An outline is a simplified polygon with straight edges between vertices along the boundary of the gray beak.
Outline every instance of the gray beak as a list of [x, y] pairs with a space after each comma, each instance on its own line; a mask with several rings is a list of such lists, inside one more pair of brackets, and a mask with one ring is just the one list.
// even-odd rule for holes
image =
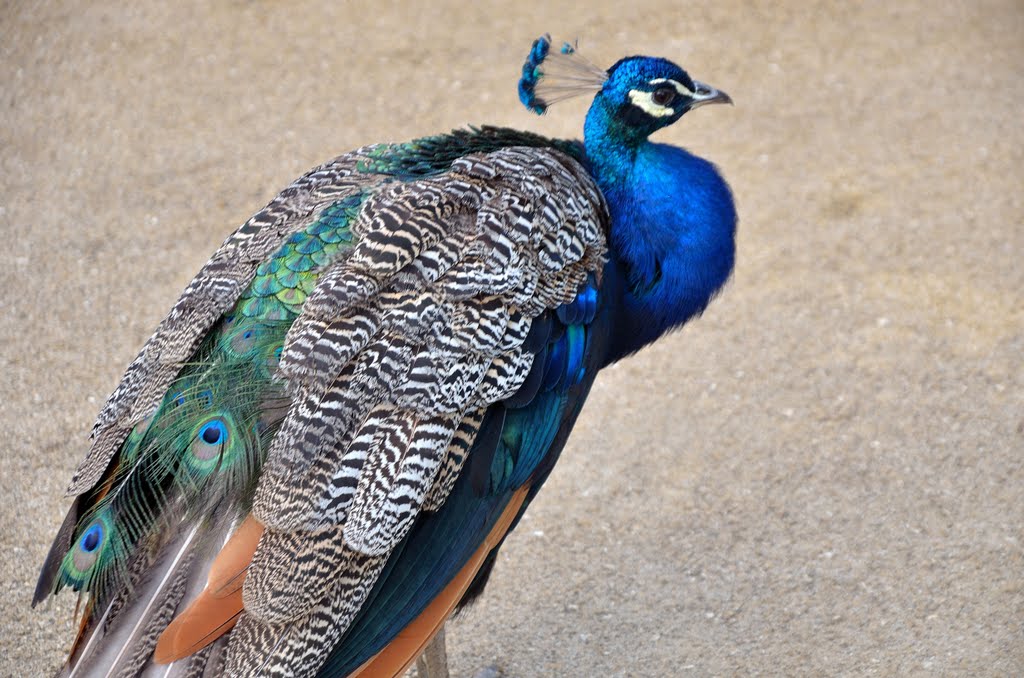
[[694, 81], [695, 92], [692, 96], [692, 102], [689, 107], [690, 110], [709, 104], [733, 104], [731, 97], [727, 94], [710, 86], [700, 82]]

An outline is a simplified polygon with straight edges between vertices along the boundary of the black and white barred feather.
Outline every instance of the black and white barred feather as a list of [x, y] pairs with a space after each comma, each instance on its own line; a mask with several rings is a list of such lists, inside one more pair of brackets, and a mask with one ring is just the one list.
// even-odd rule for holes
[[[338, 158], [299, 179], [227, 240], [193, 281], [137, 357], [103, 409], [94, 428], [92, 448], [73, 479], [69, 493], [80, 494], [95, 486], [132, 427], [150, 415], [212, 325], [233, 306], [262, 263], [289, 237], [312, 222], [324, 206], [356, 193], [370, 193], [351, 228], [356, 244], [324, 270], [289, 331], [276, 377], [284, 381], [290, 402], [255, 485], [250, 511], [266, 528], [247, 573], [243, 593], [245, 610], [234, 631], [197, 655], [177, 662], [168, 675], [304, 675], [314, 672], [358, 612], [390, 554], [422, 512], [441, 507], [462, 468], [488, 407], [515, 394], [531, 372], [534, 353], [522, 347], [537, 316], [572, 300], [589, 275], [599, 275], [606, 255], [606, 206], [593, 181], [576, 161], [554, 149], [512, 148], [457, 159], [446, 173], [404, 182], [356, 168], [372, 147]], [[160, 610], [184, 609], [210, 563], [210, 544], [227, 536], [221, 520], [218, 534], [182, 548], [179, 560], [149, 574], [172, 582], [153, 595]], [[131, 675], [151, 651], [160, 628], [147, 629], [142, 643], [111, 668]], [[98, 633], [113, 634], [134, 624], [127, 604], [124, 613], [105, 618]]]

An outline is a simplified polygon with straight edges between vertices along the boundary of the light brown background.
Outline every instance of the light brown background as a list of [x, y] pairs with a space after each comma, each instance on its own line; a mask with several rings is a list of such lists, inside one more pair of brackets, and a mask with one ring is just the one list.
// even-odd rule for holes
[[736, 278], [702, 320], [601, 377], [559, 468], [504, 551], [485, 600], [449, 632], [457, 676], [494, 661], [511, 676], [908, 675], [1020, 675], [1024, 670], [1024, 377], [1024, 222], [1022, 218], [1024, 10], [1019, 2], [858, 4], [634, 1], [564, 4], [532, 1], [502, 4], [356, 2], [145, 2], [3, 4], [0, 15], [0, 223], [5, 248], [0, 273], [0, 645], [0, 674], [39, 675], [56, 668], [71, 636], [72, 595], [36, 612], [28, 608], [37, 568], [68, 504], [61, 496], [101, 402], [178, 293], [224, 236], [306, 168], [364, 143], [411, 138], [471, 123], [505, 124], [553, 135], [578, 136], [586, 102], [566, 103], [540, 120], [519, 107], [514, 89], [522, 59], [536, 34], [580, 39], [583, 52], [603, 66], [630, 52], [664, 55], [734, 96], [736, 107], [702, 109], [659, 136], [715, 160], [735, 189], [742, 222]]

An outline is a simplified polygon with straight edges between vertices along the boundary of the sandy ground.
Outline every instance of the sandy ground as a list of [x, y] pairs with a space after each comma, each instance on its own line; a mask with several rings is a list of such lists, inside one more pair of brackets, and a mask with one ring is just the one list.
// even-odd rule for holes
[[519, 108], [514, 87], [523, 55], [536, 34], [581, 37], [582, 51], [604, 66], [630, 52], [664, 55], [734, 96], [736, 107], [703, 109], [660, 135], [718, 162], [735, 191], [742, 220], [736, 278], [703, 319], [601, 377], [560, 466], [503, 553], [487, 597], [448, 632], [457, 676], [493, 661], [510, 676], [911, 675], [1024, 675], [1024, 300], [1024, 144], [1024, 9], [1019, 2], [816, 4], [646, 1], [591, 3], [586, 12], [545, 2], [424, 8], [389, 3], [163, 2], [146, 2], [5, 4], [0, 13], [0, 223], [7, 253], [0, 271], [0, 479], [0, 675], [43, 675], [58, 666], [71, 637], [71, 595], [34, 612], [28, 606], [39, 564], [68, 504], [61, 496], [102, 400], [181, 289], [226, 234], [307, 167], [367, 142], [406, 139], [470, 123], [497, 123], [566, 136], [579, 135], [585, 102], [566, 103], [541, 120]]

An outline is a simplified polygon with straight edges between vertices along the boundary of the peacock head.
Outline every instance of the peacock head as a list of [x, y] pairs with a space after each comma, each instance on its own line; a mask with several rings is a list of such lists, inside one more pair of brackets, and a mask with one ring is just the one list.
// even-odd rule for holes
[[580, 94], [597, 92], [588, 119], [588, 133], [593, 119], [603, 134], [610, 134], [624, 141], [645, 139], [654, 132], [675, 122], [687, 112], [704, 105], [715, 103], [733, 103], [726, 93], [693, 79], [680, 67], [667, 59], [643, 56], [633, 56], [621, 59], [607, 70], [600, 69], [579, 55], [574, 46], [566, 43], [556, 52], [551, 51], [550, 36], [542, 36], [534, 44], [524, 66], [519, 85], [520, 100], [532, 111], [542, 115], [552, 103]]
[[692, 80], [683, 69], [666, 59], [640, 56], [621, 59], [608, 70], [608, 77], [594, 103], [607, 107], [618, 122], [641, 133], [645, 137], [656, 131], [677, 121], [683, 114], [700, 106], [713, 103], [732, 103], [728, 95], [706, 84]]

